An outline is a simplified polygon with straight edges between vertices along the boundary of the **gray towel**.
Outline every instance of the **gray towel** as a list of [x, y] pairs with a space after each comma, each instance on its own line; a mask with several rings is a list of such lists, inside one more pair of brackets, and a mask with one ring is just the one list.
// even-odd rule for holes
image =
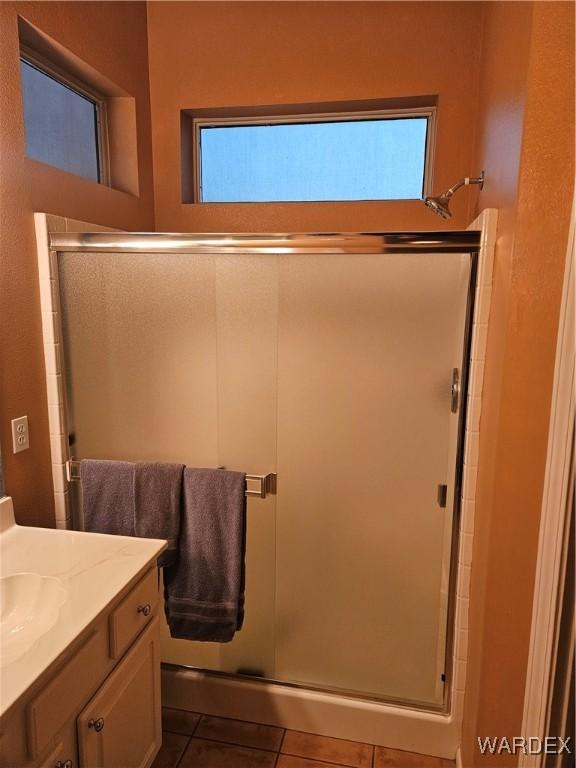
[[80, 464], [80, 476], [82, 487], [84, 525], [85, 531], [130, 536], [134, 536], [134, 464], [122, 461], [94, 460], [82, 460]]
[[161, 567], [175, 562], [180, 521], [180, 511], [183, 465], [158, 463], [132, 463], [119, 461], [83, 460], [79, 466], [82, 485], [85, 528], [88, 531], [138, 537], [168, 539], [168, 548], [159, 556], [158, 563]]
[[182, 490], [182, 481], [184, 465], [167, 463], [136, 463], [135, 468], [134, 491], [134, 520], [135, 536], [146, 538], [158, 538], [167, 539], [168, 547], [158, 558], [158, 566], [168, 566], [177, 560]]
[[183, 478], [183, 503], [178, 562], [164, 571], [165, 596], [165, 610], [172, 637], [215, 642], [229, 642], [242, 625], [244, 613], [244, 567], [246, 515], [245, 474], [223, 470], [185, 468]]

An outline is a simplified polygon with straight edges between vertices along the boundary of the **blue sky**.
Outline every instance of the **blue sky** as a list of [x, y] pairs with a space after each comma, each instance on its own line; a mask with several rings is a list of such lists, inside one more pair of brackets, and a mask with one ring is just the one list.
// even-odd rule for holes
[[202, 202], [328, 201], [335, 200], [407, 199], [421, 198], [424, 168], [427, 119], [423, 117], [371, 120], [201, 128], [202, 172]]

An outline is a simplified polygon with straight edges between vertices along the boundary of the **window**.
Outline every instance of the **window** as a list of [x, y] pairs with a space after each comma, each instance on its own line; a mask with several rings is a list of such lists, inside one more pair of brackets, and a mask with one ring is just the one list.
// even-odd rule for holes
[[395, 114], [327, 115], [292, 118], [229, 120], [194, 120], [196, 144], [196, 199], [203, 203], [219, 202], [332, 201], [419, 199], [423, 197], [426, 180], [426, 170], [434, 110], [430, 109]]
[[102, 137], [101, 132], [103, 104], [82, 89], [23, 54], [20, 61], [27, 156], [36, 160], [96, 182], [104, 182], [102, 155]]

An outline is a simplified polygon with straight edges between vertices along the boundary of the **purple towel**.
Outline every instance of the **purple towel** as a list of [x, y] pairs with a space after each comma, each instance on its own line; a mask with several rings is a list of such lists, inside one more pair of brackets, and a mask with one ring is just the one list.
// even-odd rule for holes
[[176, 561], [180, 520], [180, 513], [183, 465], [158, 463], [134, 463], [119, 461], [93, 460], [83, 460], [79, 466], [83, 493], [84, 525], [86, 531], [138, 537], [168, 539], [168, 548], [158, 557], [158, 564], [163, 567]]
[[244, 568], [246, 512], [245, 477], [243, 473], [222, 470], [185, 468], [183, 478], [183, 503], [178, 562], [164, 571], [165, 597], [165, 610], [172, 637], [215, 642], [229, 642], [242, 625], [244, 613]]

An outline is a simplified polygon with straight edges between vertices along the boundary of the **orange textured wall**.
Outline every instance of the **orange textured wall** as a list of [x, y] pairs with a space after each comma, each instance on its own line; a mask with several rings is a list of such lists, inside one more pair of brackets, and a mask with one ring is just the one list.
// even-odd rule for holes
[[500, 208], [484, 389], [470, 602], [469, 663], [464, 717], [463, 764], [466, 768], [482, 765], [517, 765], [518, 756], [480, 757], [476, 736], [520, 736], [521, 731], [537, 549], [545, 465], [557, 329], [574, 182], [574, 4], [558, 2], [487, 3], [483, 38], [477, 161], [488, 174], [481, 204]]
[[181, 203], [180, 110], [290, 105], [438, 95], [438, 136], [434, 174], [434, 188], [440, 190], [477, 170], [472, 165], [481, 4], [471, 2], [217, 2], [153, 2], [148, 4], [151, 97], [152, 107], [157, 229], [172, 231], [343, 231], [457, 228], [469, 224], [469, 205], [477, 200], [477, 190], [465, 190], [454, 200], [454, 219], [447, 225], [418, 202], [390, 202], [222, 205], [194, 205]]
[[[47, 526], [53, 524], [52, 485], [33, 215], [33, 211], [42, 211], [114, 227], [130, 229], [150, 229], [154, 227], [147, 47], [147, 21], [145, 4], [128, 2], [1, 2], [0, 7], [0, 228], [1, 267], [0, 304], [2, 311], [0, 334], [2, 365], [0, 384], [0, 435], [7, 493], [13, 496], [19, 522]], [[19, 66], [18, 13], [136, 98], [140, 192], [138, 197], [100, 186], [26, 158], [21, 103]], [[32, 447], [27, 451], [13, 456], [9, 431], [11, 419], [26, 414], [29, 418]]]

